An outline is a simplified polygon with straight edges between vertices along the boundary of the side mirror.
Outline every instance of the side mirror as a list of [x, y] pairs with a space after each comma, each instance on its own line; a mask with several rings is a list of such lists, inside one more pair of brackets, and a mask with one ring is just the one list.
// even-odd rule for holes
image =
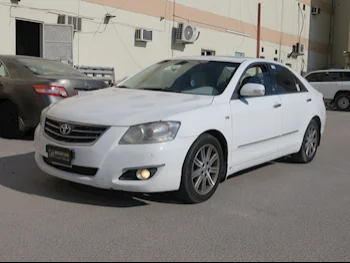
[[247, 83], [242, 87], [240, 91], [240, 95], [243, 97], [257, 97], [264, 96], [265, 94], [265, 89], [264, 85], [260, 84], [251, 83]]

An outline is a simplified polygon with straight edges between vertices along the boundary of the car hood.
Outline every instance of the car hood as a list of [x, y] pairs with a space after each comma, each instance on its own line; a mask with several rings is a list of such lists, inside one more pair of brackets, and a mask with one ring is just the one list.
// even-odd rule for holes
[[207, 106], [211, 104], [213, 100], [213, 96], [206, 96], [163, 92], [159, 91], [150, 91], [113, 88], [108, 88], [63, 100], [51, 107], [47, 113], [47, 116], [61, 120], [79, 122], [93, 124], [119, 126], [129, 126], [137, 124], [161, 120], [176, 114]]

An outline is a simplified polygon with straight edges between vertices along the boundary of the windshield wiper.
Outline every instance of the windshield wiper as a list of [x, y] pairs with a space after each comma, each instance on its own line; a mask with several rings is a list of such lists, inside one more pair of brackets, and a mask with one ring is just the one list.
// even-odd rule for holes
[[119, 85], [115, 86], [117, 88], [126, 89], [130, 88], [124, 85], [118, 86]]

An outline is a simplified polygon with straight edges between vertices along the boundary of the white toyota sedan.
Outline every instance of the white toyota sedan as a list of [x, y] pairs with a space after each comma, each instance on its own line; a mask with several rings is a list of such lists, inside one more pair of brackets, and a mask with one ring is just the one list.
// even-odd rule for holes
[[45, 109], [35, 133], [36, 162], [43, 171], [53, 176], [78, 183], [96, 187], [130, 192], [151, 193], [176, 191], [184, 201], [191, 203], [201, 203], [211, 198], [220, 183], [226, 179], [228, 175], [285, 156], [290, 156], [300, 163], [309, 163], [314, 159], [325, 127], [326, 113], [323, 96], [298, 74], [291, 69], [281, 64], [258, 59], [223, 57], [183, 57], [161, 61], [143, 70], [114, 87], [66, 99]]

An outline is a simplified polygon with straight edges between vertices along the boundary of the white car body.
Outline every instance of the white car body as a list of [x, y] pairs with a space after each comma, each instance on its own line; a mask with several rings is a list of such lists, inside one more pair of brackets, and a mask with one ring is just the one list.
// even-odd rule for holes
[[328, 70], [319, 70], [310, 72], [304, 76], [313, 87], [321, 93], [322, 93], [324, 97], [327, 102], [333, 102], [337, 104], [338, 108], [345, 110], [350, 107], [350, 69], [330, 69]]
[[[187, 57], [179, 59], [209, 60], [241, 63], [228, 85], [222, 94], [217, 96], [206, 96], [142, 90], [132, 90], [117, 88], [110, 88], [64, 100], [48, 109], [35, 132], [35, 159], [39, 167], [50, 175], [74, 182], [96, 187], [133, 192], [149, 193], [175, 191], [180, 188], [182, 170], [185, 158], [191, 146], [202, 133], [209, 132], [217, 136], [227, 152], [227, 169], [226, 176], [250, 167], [264, 163], [299, 151], [308, 125], [314, 117], [320, 121], [320, 134], [323, 134], [326, 118], [326, 113], [322, 95], [294, 71], [289, 71], [296, 75], [308, 91], [293, 94], [265, 96], [242, 99], [231, 99], [238, 83], [247, 68], [257, 62], [274, 67], [283, 65], [258, 59], [253, 59], [222, 57]], [[46, 117], [62, 123], [96, 125], [110, 127], [93, 144], [82, 145], [57, 141], [45, 134], [44, 128]], [[168, 142], [130, 145], [124, 145], [119, 143], [130, 126], [159, 121], [180, 121], [181, 125], [174, 140]], [[43, 158], [48, 158], [47, 144], [72, 149], [76, 153], [71, 165], [78, 167], [90, 167], [98, 169], [94, 176], [88, 176], [58, 169], [46, 163]], [[136, 169], [142, 167], [155, 167], [159, 170], [150, 180], [138, 181], [119, 180], [121, 176], [127, 169]]]

